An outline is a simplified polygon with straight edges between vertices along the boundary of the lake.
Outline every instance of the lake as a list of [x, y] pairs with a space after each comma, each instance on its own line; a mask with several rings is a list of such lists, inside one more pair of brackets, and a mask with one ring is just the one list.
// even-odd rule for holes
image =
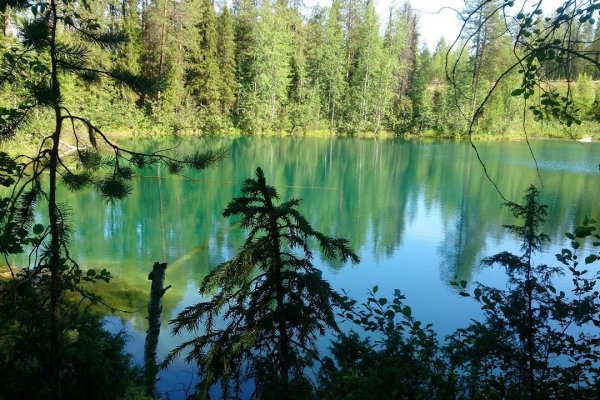
[[[164, 168], [144, 170], [133, 180], [133, 193], [122, 202], [107, 205], [98, 193], [92, 190], [77, 193], [61, 192], [61, 200], [71, 208], [73, 227], [72, 255], [83, 267], [108, 268], [115, 277], [111, 283], [98, 287], [107, 302], [118, 308], [132, 310], [141, 308], [147, 300], [150, 285], [147, 276], [155, 260], [168, 262], [166, 285], [173, 285], [164, 296], [163, 328], [159, 344], [159, 357], [163, 357], [181, 339], [170, 336], [166, 322], [186, 306], [200, 301], [196, 290], [208, 270], [233, 256], [246, 236], [234, 220], [225, 220], [220, 213], [232, 198], [239, 195], [243, 180], [254, 175], [257, 166], [263, 169], [268, 182], [277, 188], [283, 199], [303, 198], [300, 209], [315, 229], [329, 235], [347, 238], [362, 260], [359, 265], [324, 264], [316, 260], [335, 289], [346, 290], [359, 301], [373, 285], [379, 285], [379, 294], [388, 296], [397, 288], [405, 294], [414, 314], [424, 322], [432, 322], [440, 335], [446, 335], [480, 315], [477, 304], [460, 296], [449, 282], [456, 279], [502, 285], [505, 275], [498, 269], [481, 267], [478, 260], [501, 250], [518, 250], [518, 245], [501, 225], [514, 222], [498, 193], [486, 177], [469, 144], [464, 142], [389, 140], [342, 138], [207, 137], [183, 140], [177, 149], [183, 153], [197, 149], [226, 148], [230, 156], [215, 167], [202, 173], [184, 172], [183, 176], [169, 176]], [[585, 216], [600, 217], [600, 144], [545, 140], [531, 142], [540, 174], [525, 142], [494, 142], [477, 144], [490, 176], [507, 199], [520, 200], [526, 188], [533, 183], [539, 187], [550, 214], [543, 230], [553, 239], [546, 252], [538, 257], [540, 261], [552, 262], [554, 253], [565, 243], [564, 234], [582, 221]], [[127, 329], [131, 337], [127, 348], [141, 364], [145, 329], [144, 310], [135, 314], [106, 317], [109, 330]], [[178, 362], [162, 373], [158, 388], [170, 398], [182, 398], [194, 374], [191, 366]], [[133, 142], [138, 150], [148, 151], [176, 144], [172, 140]], [[327, 348], [326, 338], [321, 347]]]

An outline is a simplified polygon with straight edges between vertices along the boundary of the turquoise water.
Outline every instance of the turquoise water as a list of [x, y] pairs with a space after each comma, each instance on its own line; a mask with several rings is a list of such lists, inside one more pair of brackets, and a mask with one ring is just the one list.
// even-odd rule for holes
[[[154, 261], [168, 261], [167, 284], [173, 285], [164, 298], [163, 328], [159, 345], [159, 357], [164, 356], [181, 338], [171, 336], [165, 323], [187, 305], [199, 302], [197, 288], [208, 270], [231, 257], [245, 238], [243, 229], [221, 216], [221, 211], [233, 197], [239, 195], [243, 179], [253, 176], [256, 166], [263, 168], [268, 182], [277, 187], [284, 200], [292, 197], [303, 199], [300, 209], [315, 228], [329, 235], [347, 238], [361, 259], [360, 265], [326, 265], [318, 261], [334, 288], [347, 290], [359, 300], [364, 297], [368, 288], [378, 284], [381, 294], [391, 294], [396, 287], [403, 292], [417, 317], [433, 324], [441, 335], [446, 335], [480, 314], [474, 301], [459, 296], [449, 282], [454, 279], [501, 285], [504, 279], [501, 270], [479, 267], [479, 259], [503, 249], [516, 249], [515, 243], [501, 226], [513, 221], [499, 194], [485, 176], [468, 143], [340, 138], [333, 139], [241, 137], [192, 139], [182, 141], [177, 150], [184, 153], [196, 149], [225, 148], [230, 156], [215, 167], [201, 173], [186, 172], [183, 176], [169, 176], [164, 169], [144, 170], [135, 178], [132, 195], [120, 203], [106, 205], [97, 192], [61, 193], [62, 199], [71, 208], [74, 231], [72, 253], [83, 266], [107, 268], [116, 276], [111, 284], [99, 287], [99, 291], [117, 308], [136, 310], [147, 302], [150, 283], [146, 278]], [[600, 216], [600, 171], [600, 145], [560, 141], [534, 141], [532, 146], [538, 162], [540, 180], [528, 148], [524, 142], [483, 143], [478, 146], [490, 176], [507, 199], [519, 200], [530, 183], [538, 185], [551, 216], [543, 228], [554, 241], [540, 258], [551, 263], [553, 255], [564, 242], [564, 233], [583, 220], [585, 215]], [[136, 314], [106, 317], [110, 330], [126, 329], [131, 337], [128, 348], [139, 363], [142, 358], [146, 314], [142, 311]], [[181, 398], [194, 376], [194, 368], [179, 361], [161, 374], [159, 388], [171, 398]], [[138, 149], [148, 150], [173, 146], [173, 142], [151, 142], [134, 143]]]

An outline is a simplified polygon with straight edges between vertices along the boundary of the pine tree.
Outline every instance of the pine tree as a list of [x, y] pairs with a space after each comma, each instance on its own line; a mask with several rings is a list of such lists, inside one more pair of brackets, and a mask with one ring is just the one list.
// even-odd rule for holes
[[1, 5], [0, 6], [0, 11], [1, 27], [2, 35], [6, 38], [9, 34], [10, 23], [11, 11], [11, 7], [8, 5], [3, 5], [5, 4]]
[[286, 30], [285, 9], [281, 4], [272, 5], [268, 0], [263, 0], [255, 11], [255, 21], [250, 31], [247, 30], [247, 18], [253, 16], [246, 14], [242, 24], [244, 34], [251, 33], [252, 40], [244, 45], [238, 67], [240, 75], [241, 92], [239, 98], [238, 109], [240, 113], [238, 120], [241, 128], [250, 132], [272, 131], [283, 128], [281, 124], [281, 113], [288, 101], [288, 97], [291, 74], [290, 60], [292, 53], [292, 49], [290, 32]]
[[341, 4], [340, 0], [333, 0], [332, 5], [328, 12], [324, 35], [323, 48], [319, 55], [321, 58], [321, 67], [319, 72], [322, 89], [322, 103], [326, 105], [325, 110], [330, 129], [332, 130], [337, 126], [337, 121], [341, 116], [343, 108], [342, 102], [346, 86], [344, 77], [345, 67], [345, 45], [341, 21]]
[[235, 60], [235, 37], [233, 19], [232, 15], [225, 4], [218, 18], [217, 33], [218, 62], [221, 78], [219, 82], [220, 90], [220, 102], [221, 114], [226, 117], [230, 117], [230, 113], [236, 101], [236, 92], [237, 88], [235, 76], [236, 67]]
[[368, 130], [374, 128], [375, 114], [375, 106], [379, 91], [378, 78], [380, 76], [383, 54], [382, 41], [379, 32], [379, 27], [373, 1], [368, 0], [363, 21], [357, 35], [356, 50], [357, 54], [356, 59], [356, 63], [353, 68], [349, 91], [351, 97], [349, 105], [350, 110], [348, 113], [349, 120], [353, 123], [358, 125], [359, 130]]
[[246, 110], [251, 104], [252, 93], [255, 89], [253, 63], [253, 57], [256, 39], [257, 15], [255, 8], [250, 0], [235, 0], [233, 3], [235, 46], [236, 83], [238, 87], [236, 99], [236, 103], [234, 107], [234, 124], [243, 129], [251, 124], [246, 119], [247, 115]]
[[288, 93], [288, 100], [286, 110], [289, 120], [289, 127], [293, 133], [298, 128], [305, 129], [316, 121], [313, 117], [314, 109], [318, 109], [318, 100], [311, 96], [308, 74], [307, 63], [307, 31], [301, 14], [298, 9], [281, 4], [279, 8], [286, 25], [286, 29], [290, 34], [291, 55], [290, 60], [290, 81]]
[[430, 52], [426, 48], [421, 51], [419, 56], [414, 74], [413, 85], [410, 96], [413, 106], [413, 120], [412, 124], [414, 129], [418, 132], [423, 132], [431, 121], [431, 106], [427, 88], [429, 81], [431, 58]]
[[139, 74], [141, 70], [140, 63], [143, 52], [142, 42], [142, 34], [139, 15], [137, 8], [138, 0], [121, 0], [122, 13], [121, 30], [127, 35], [128, 40], [125, 45], [124, 45], [118, 61], [123, 65], [124, 69], [133, 74]]
[[397, 133], [404, 133], [412, 127], [413, 118], [415, 110], [411, 95], [413, 88], [413, 79], [417, 64], [418, 52], [418, 41], [417, 18], [409, 3], [405, 3], [402, 8], [395, 12], [395, 16], [393, 20], [392, 43], [397, 42], [391, 46], [391, 57], [396, 66], [393, 70], [394, 76], [393, 80], [395, 83], [392, 108], [390, 118], [392, 130]]
[[172, 8], [170, 4], [170, 0], [154, 0], [148, 2], [143, 14], [144, 22], [143, 40], [144, 44], [144, 70], [147, 77], [154, 79], [162, 79], [165, 73], [167, 61], [168, 43], [168, 39], [171, 34], [171, 26], [170, 22], [172, 14]]
[[600, 63], [600, 23], [596, 23], [596, 29], [595, 29], [593, 42], [589, 44], [589, 48], [588, 50], [591, 54], [591, 56], [596, 65], [594, 69], [592, 64], [593, 73], [590, 75], [596, 80], [600, 79]]
[[[320, 247], [322, 255], [328, 259], [359, 261], [357, 256], [350, 250], [346, 240], [330, 238], [314, 230], [297, 209], [300, 200], [290, 200], [277, 204], [279, 196], [275, 188], [267, 184], [262, 170], [258, 167], [255, 179], [245, 180], [241, 196], [232, 200], [223, 212], [224, 217], [241, 216], [241, 224], [250, 234], [238, 254], [232, 259], [218, 266], [204, 278], [200, 291], [201, 296], [212, 294], [211, 299], [186, 308], [171, 322], [174, 334], [205, 329], [205, 333], [182, 344], [170, 353], [167, 362], [172, 361], [182, 350], [189, 350], [187, 360], [199, 365], [201, 380], [198, 388], [202, 398], [208, 398], [211, 387], [217, 383], [221, 385], [223, 399], [239, 393], [241, 384], [250, 378], [254, 380], [258, 398], [287, 399], [306, 399], [310, 390], [303, 370], [319, 357], [315, 343], [318, 334], [323, 334], [327, 330], [338, 330], [332, 307], [338, 296], [313, 263], [313, 252], [308, 243], [313, 239]], [[215, 324], [216, 318], [224, 318], [225, 325]]]
[[197, 106], [210, 117], [219, 114], [220, 108], [220, 87], [221, 75], [219, 67], [217, 44], [217, 18], [212, 0], [197, 0], [195, 3], [198, 8], [197, 18], [193, 23], [194, 35], [195, 39], [192, 43], [192, 47], [188, 49], [189, 55], [189, 60], [186, 67], [186, 85]]
[[434, 52], [432, 57], [429, 80], [437, 85], [445, 81], [446, 77], [446, 59], [449, 51], [449, 47], [444, 38], [441, 38], [437, 44]]

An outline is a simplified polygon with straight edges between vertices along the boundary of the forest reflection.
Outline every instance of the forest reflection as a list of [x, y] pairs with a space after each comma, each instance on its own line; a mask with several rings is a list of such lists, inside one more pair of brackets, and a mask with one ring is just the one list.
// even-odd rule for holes
[[[237, 223], [222, 219], [221, 212], [230, 199], [239, 194], [242, 183], [259, 165], [284, 198], [303, 198], [300, 209], [314, 227], [326, 234], [349, 239], [353, 248], [361, 254], [370, 254], [375, 264], [399, 250], [406, 238], [406, 226], [421, 223], [432, 248], [439, 258], [441, 280], [449, 281], [454, 278], [469, 280], [490, 241], [502, 241], [507, 233], [501, 226], [511, 221], [510, 212], [502, 206], [502, 199], [485, 177], [473, 151], [467, 143], [457, 142], [358, 139], [350, 138], [291, 138], [257, 137], [183, 139], [176, 150], [183, 153], [196, 149], [227, 148], [230, 156], [214, 168], [203, 172], [172, 176], [163, 169], [146, 169], [135, 179], [132, 194], [121, 202], [106, 204], [97, 192], [60, 193], [71, 210], [74, 229], [72, 254], [84, 267], [107, 268], [116, 276], [113, 282], [98, 288], [108, 302], [120, 309], [137, 309], [146, 301], [149, 284], [146, 277], [154, 261], [168, 261], [167, 280], [172, 287], [165, 297], [165, 310], [168, 316], [181, 301], [190, 284], [197, 286], [209, 269], [232, 256], [246, 236]], [[597, 171], [598, 144], [582, 145], [571, 142], [540, 141], [532, 143], [542, 179], [542, 187], [530, 151], [524, 142], [490, 142], [477, 145], [491, 177], [507, 199], [518, 199], [531, 183], [541, 186], [542, 202], [549, 205], [550, 215], [543, 229], [556, 241], [586, 215], [600, 216], [600, 205], [595, 197], [600, 183]], [[148, 151], [176, 145], [173, 140], [135, 142], [139, 150]], [[423, 213], [430, 216], [426, 222], [415, 221]], [[136, 327], [142, 328], [144, 318], [137, 318]], [[340, 269], [343, 265], [331, 265], [327, 268]]]

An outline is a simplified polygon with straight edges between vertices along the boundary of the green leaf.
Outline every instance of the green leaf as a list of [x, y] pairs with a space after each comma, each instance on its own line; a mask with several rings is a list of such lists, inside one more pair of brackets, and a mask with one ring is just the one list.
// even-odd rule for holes
[[597, 255], [593, 254], [589, 254], [585, 259], [585, 263], [588, 264], [590, 264], [600, 259]]
[[43, 225], [39, 224], [35, 224], [32, 229], [34, 234], [38, 235], [41, 234], [44, 230], [44, 229]]
[[577, 238], [583, 238], [587, 237], [593, 233], [594, 227], [586, 226], [580, 226], [576, 228], [574, 233]]

